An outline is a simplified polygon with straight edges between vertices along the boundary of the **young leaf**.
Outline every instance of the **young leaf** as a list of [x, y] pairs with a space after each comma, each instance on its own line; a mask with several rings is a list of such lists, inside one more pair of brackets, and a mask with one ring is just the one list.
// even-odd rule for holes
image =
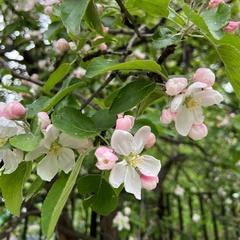
[[128, 71], [134, 70], [139, 70], [137, 69], [158, 73], [156, 74], [163, 75], [161, 68], [155, 61], [149, 60], [136, 60], [123, 63], [118, 63], [110, 61], [101, 57], [97, 58], [95, 58], [89, 65], [85, 76], [88, 78], [91, 78], [98, 75], [114, 70], [130, 70]]
[[90, 136], [96, 133], [96, 127], [93, 121], [88, 117], [83, 114], [78, 110], [74, 108], [70, 107], [66, 107], [64, 108], [63, 108], [58, 112], [52, 116], [52, 121], [54, 126], [59, 129], [63, 132], [77, 138], [85, 138]]
[[50, 190], [42, 206], [42, 215], [41, 219], [42, 227], [44, 234], [48, 237], [46, 238], [50, 239], [54, 231], [54, 229], [61, 213], [64, 206], [74, 186], [79, 172], [85, 155], [80, 155], [70, 175], [65, 175], [67, 174], [62, 173], [59, 178], [54, 184]]
[[61, 11], [62, 21], [65, 27], [71, 32], [76, 35], [78, 34], [81, 22], [82, 19], [84, 15], [90, 0], [83, 0], [79, 1], [73, 0], [64, 0], [61, 5]]
[[25, 162], [20, 163], [18, 167], [13, 173], [9, 174], [2, 174], [0, 177], [0, 186], [5, 203], [7, 209], [13, 214], [17, 216], [21, 215], [20, 214], [20, 210], [23, 198], [23, 193], [22, 193], [24, 185], [30, 175], [32, 167], [32, 162], [27, 162], [23, 161]]
[[25, 196], [25, 201], [27, 201], [33, 196], [41, 189], [42, 189], [42, 188], [45, 183], [38, 175], [27, 191], [26, 198]]
[[118, 199], [117, 195], [111, 185], [102, 177], [98, 175], [88, 175], [80, 178], [77, 182], [77, 188], [80, 194], [85, 195], [91, 194], [91, 196], [85, 199], [83, 204], [85, 208], [91, 207], [92, 210], [102, 215], [106, 215], [110, 213], [116, 208], [118, 201]]
[[44, 86], [43, 89], [45, 92], [49, 92], [57, 83], [61, 81], [62, 77], [63, 79], [67, 74], [71, 68], [71, 64], [67, 63], [63, 63], [65, 64], [60, 65], [50, 76]]
[[112, 114], [116, 114], [127, 111], [128, 110], [132, 108], [144, 100], [150, 93], [154, 91], [156, 84], [150, 81], [146, 80], [139, 80], [130, 83], [126, 85], [121, 89], [120, 90], [117, 96], [114, 100], [110, 108], [109, 112]]

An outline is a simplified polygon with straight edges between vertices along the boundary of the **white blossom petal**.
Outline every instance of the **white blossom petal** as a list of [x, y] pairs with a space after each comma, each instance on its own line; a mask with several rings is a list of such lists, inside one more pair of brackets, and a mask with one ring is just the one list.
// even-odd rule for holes
[[134, 194], [135, 197], [140, 200], [141, 198], [141, 180], [140, 176], [134, 168], [130, 166], [127, 166], [127, 168], [124, 181], [124, 185], [126, 192]]
[[115, 152], [121, 155], [127, 156], [132, 152], [134, 151], [135, 147], [134, 137], [128, 132], [123, 130], [115, 130], [112, 136], [111, 140], [111, 144], [112, 150], [113, 148]]
[[16, 123], [13, 121], [3, 117], [0, 117], [0, 139], [9, 138], [15, 135], [16, 135], [17, 131], [18, 131], [18, 127]]
[[139, 153], [141, 153], [145, 145], [148, 141], [151, 131], [151, 128], [148, 126], [144, 126], [138, 130], [135, 134], [134, 137], [135, 147], [134, 152]]
[[127, 162], [124, 160], [120, 162], [115, 164], [113, 168], [110, 173], [109, 180], [110, 184], [115, 188], [118, 188], [124, 181], [125, 175], [127, 168]]
[[59, 167], [58, 166], [57, 157], [58, 156], [50, 154], [52, 155], [47, 155], [41, 160], [37, 166], [37, 173], [40, 177], [43, 180], [47, 181], [51, 181], [53, 178], [58, 172]]
[[203, 122], [204, 120], [203, 112], [201, 106], [197, 106], [197, 108], [196, 106], [192, 112], [194, 117], [194, 122], [192, 123], [196, 124], [199, 124]]
[[0, 158], [3, 159], [5, 171], [4, 170], [4, 174], [9, 174], [15, 171], [17, 168], [19, 164], [22, 160], [23, 154], [18, 154], [10, 149], [5, 149], [7, 150], [1, 150], [0, 153]]
[[65, 172], [66, 173], [70, 172], [72, 169], [75, 163], [75, 158], [73, 150], [68, 148], [60, 148], [58, 152], [58, 160], [59, 168]]
[[25, 161], [28, 161], [36, 159], [39, 157], [43, 154], [47, 154], [49, 151], [49, 149], [48, 149], [42, 145], [40, 145], [37, 149], [27, 153], [25, 156]]
[[149, 155], [142, 155], [143, 159], [144, 160], [139, 163], [140, 172], [145, 175], [148, 176], [157, 176], [161, 168], [161, 165], [160, 160], [157, 159]]
[[172, 112], [176, 112], [180, 106], [183, 101], [183, 99], [185, 95], [184, 94], [180, 94], [178, 95], [172, 100], [170, 108]]
[[189, 86], [185, 94], [187, 95], [191, 95], [191, 93], [197, 89], [201, 89], [207, 87], [207, 84], [205, 83], [199, 82], [195, 82]]
[[44, 139], [42, 141], [43, 145], [47, 148], [50, 149], [51, 145], [58, 137], [60, 133], [60, 131], [52, 125], [49, 125], [46, 130]]
[[80, 139], [76, 138], [64, 133], [61, 133], [59, 137], [59, 142], [63, 147], [76, 149], [86, 145], [87, 143], [88, 145], [88, 139]]
[[194, 98], [199, 102], [201, 106], [210, 106], [215, 104], [219, 104], [222, 100], [223, 102], [223, 97], [219, 92], [215, 90], [210, 89], [208, 90], [204, 90], [199, 92], [194, 95]]
[[187, 136], [190, 130], [192, 125], [194, 122], [194, 115], [193, 113], [189, 111], [189, 109], [182, 105], [177, 113], [175, 123], [175, 127], [178, 133], [183, 136]]

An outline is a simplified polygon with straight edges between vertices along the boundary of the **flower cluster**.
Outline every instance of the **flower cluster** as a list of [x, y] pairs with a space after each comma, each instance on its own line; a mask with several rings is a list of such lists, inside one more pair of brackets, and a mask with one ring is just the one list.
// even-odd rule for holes
[[[95, 151], [95, 155], [98, 161], [97, 160], [96, 166], [101, 170], [111, 170], [109, 178], [110, 183], [114, 188], [118, 188], [123, 182], [126, 191], [133, 194], [137, 199], [141, 199], [141, 188], [144, 188], [148, 190], [151, 190], [155, 188], [158, 182], [158, 174], [161, 168], [161, 164], [159, 160], [151, 156], [147, 155], [140, 155], [144, 148], [147, 148], [153, 146], [156, 140], [154, 135], [151, 131], [150, 126], [144, 126], [137, 131], [134, 136], [129, 132], [125, 130], [126, 124], [117, 124], [117, 129], [113, 133], [111, 139], [111, 148], [101, 146]], [[131, 125], [134, 118], [128, 117], [132, 120], [130, 120], [126, 117], [121, 116], [120, 120], [123, 119]], [[117, 162], [121, 157], [122, 161]], [[121, 129], [121, 125], [125, 129], [123, 130]]]
[[218, 91], [211, 89], [215, 81], [215, 75], [210, 69], [206, 68], [198, 68], [193, 77], [193, 83], [187, 87], [187, 79], [183, 78], [179, 78], [169, 79], [166, 84], [166, 93], [172, 97], [173, 97], [169, 108], [163, 110], [162, 114], [160, 119], [162, 123], [168, 124], [175, 120], [175, 127], [178, 133], [183, 136], [188, 136], [194, 140], [199, 140], [205, 137], [208, 133], [207, 128], [203, 122], [204, 118], [202, 108], [204, 106], [210, 106], [214, 104], [219, 104], [223, 99], [222, 95]]

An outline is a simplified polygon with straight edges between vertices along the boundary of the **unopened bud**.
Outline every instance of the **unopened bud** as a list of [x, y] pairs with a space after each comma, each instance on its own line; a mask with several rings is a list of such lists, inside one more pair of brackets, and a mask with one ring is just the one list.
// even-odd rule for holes
[[61, 53], [65, 52], [69, 50], [69, 44], [64, 38], [60, 38], [57, 42], [56, 44], [56, 48], [61, 52], [63, 52]]

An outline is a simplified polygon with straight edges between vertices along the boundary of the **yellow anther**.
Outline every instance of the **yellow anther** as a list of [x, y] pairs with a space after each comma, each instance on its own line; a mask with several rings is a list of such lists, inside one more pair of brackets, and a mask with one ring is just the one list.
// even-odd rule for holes
[[52, 144], [50, 150], [51, 148], [50, 153], [51, 153], [55, 155], [57, 154], [59, 150], [62, 146], [59, 144], [55, 142], [53, 143]]
[[6, 144], [7, 140], [5, 137], [4, 139], [0, 139], [0, 147], [4, 146]]
[[128, 158], [127, 160], [130, 165], [131, 166], [135, 168], [140, 170], [140, 168], [139, 163], [142, 162], [143, 162], [143, 157], [142, 157], [138, 154], [136, 152], [132, 152], [128, 157]]

